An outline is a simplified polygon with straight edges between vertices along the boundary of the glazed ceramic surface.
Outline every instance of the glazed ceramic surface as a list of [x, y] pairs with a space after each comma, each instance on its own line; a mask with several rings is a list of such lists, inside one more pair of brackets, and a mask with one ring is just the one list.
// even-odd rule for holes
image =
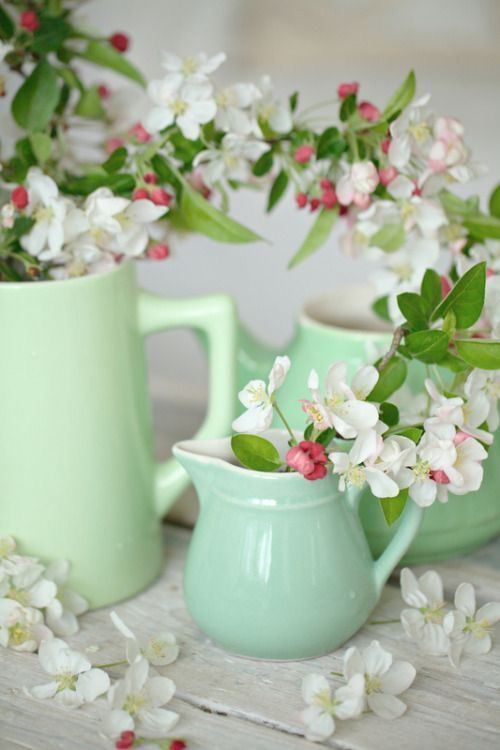
[[189, 326], [203, 331], [208, 341], [211, 367], [210, 407], [201, 434], [215, 436], [227, 433], [233, 411], [235, 318], [231, 301], [222, 295], [191, 300], [166, 300], [137, 289], [133, 265], [128, 262], [109, 273], [66, 281], [0, 284], [0, 391], [3, 395], [0, 422], [0, 534], [11, 534], [17, 539], [21, 552], [45, 559], [66, 558], [72, 563], [71, 586], [98, 606], [128, 597], [149, 584], [159, 572], [162, 559], [160, 519], [190, 480], [174, 459], [158, 466], [154, 461], [150, 407], [146, 385], [144, 337], [165, 328]]
[[[200, 514], [190, 546], [184, 577], [185, 599], [193, 619], [210, 638], [231, 652], [256, 658], [277, 659], [297, 659], [314, 657], [335, 650], [363, 625], [378, 600], [384, 583], [418, 531], [423, 511], [413, 503], [408, 504], [398, 531], [379, 560], [373, 562], [358, 516], [357, 495], [353, 493], [340, 494], [333, 476], [312, 482], [295, 473], [266, 474], [247, 470], [233, 464], [229, 439], [181, 442], [174, 447], [174, 454], [192, 477], [200, 500]], [[276, 430], [267, 436], [285, 453], [288, 447], [286, 433]]]
[[[298, 399], [307, 397], [307, 380], [310, 369], [314, 367], [322, 378], [333, 361], [343, 359], [348, 363], [351, 374], [377, 352], [381, 353], [387, 350], [390, 340], [390, 333], [381, 329], [381, 324], [370, 311], [370, 292], [368, 287], [345, 287], [311, 300], [306, 304], [299, 318], [294, 339], [289, 346], [275, 353], [265, 349], [243, 330], [240, 334], [239, 361], [239, 382], [241, 387], [252, 378], [266, 378], [276, 353], [288, 353], [292, 362], [292, 367], [279, 394], [279, 404], [290, 417], [292, 426], [302, 430], [305, 423]], [[500, 533], [500, 438], [497, 438], [485, 463], [485, 477], [480, 491], [463, 496], [450, 496], [447, 504], [436, 503], [426, 511], [420, 532], [403, 559], [404, 564], [420, 563], [464, 554], [480, 546]], [[378, 502], [368, 491], [364, 491], [360, 505], [360, 517], [373, 553], [378, 556], [387, 545], [397, 527], [388, 528]], [[411, 368], [410, 385], [414, 391], [422, 386], [425, 373], [423, 367], [416, 363]]]

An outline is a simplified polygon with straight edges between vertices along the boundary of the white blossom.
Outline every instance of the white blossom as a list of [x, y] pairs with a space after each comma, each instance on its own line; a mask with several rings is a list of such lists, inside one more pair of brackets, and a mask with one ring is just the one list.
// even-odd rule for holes
[[42, 641], [52, 638], [53, 634], [44, 623], [42, 611], [31, 607], [24, 607], [12, 599], [4, 598], [0, 600], [0, 646], [18, 651], [36, 651]]
[[209, 58], [205, 53], [200, 53], [182, 58], [172, 53], [166, 52], [162, 52], [162, 67], [170, 74], [180, 75], [185, 79], [193, 79], [197, 81], [203, 80], [220, 67], [220, 66], [226, 59], [225, 53], [219, 53]]
[[353, 676], [346, 685], [336, 689], [333, 695], [328, 681], [322, 675], [310, 674], [305, 677], [302, 682], [302, 697], [308, 706], [302, 713], [302, 719], [306, 727], [305, 738], [311, 741], [321, 742], [329, 738], [335, 732], [335, 718], [342, 719], [356, 718], [361, 714], [364, 704], [364, 677], [359, 674]]
[[163, 79], [151, 81], [148, 86], [148, 93], [154, 105], [146, 117], [144, 124], [147, 131], [153, 134], [161, 131], [175, 122], [186, 139], [195, 140], [200, 136], [200, 125], [207, 123], [213, 119], [216, 113], [216, 105], [213, 95], [213, 87], [209, 80], [185, 80], [181, 73], [172, 73]]
[[276, 99], [272, 82], [269, 76], [263, 76], [260, 80], [259, 87], [260, 95], [256, 102], [256, 114], [258, 118], [270, 126], [273, 131], [277, 133], [288, 133], [291, 129], [293, 124], [291, 115], [287, 107], [282, 104]]
[[111, 619], [116, 628], [126, 639], [126, 653], [127, 661], [131, 664], [135, 663], [142, 656], [151, 664], [155, 666], [164, 666], [172, 663], [177, 659], [179, 652], [179, 647], [173, 634], [169, 632], [163, 631], [159, 632], [148, 638], [145, 642], [138, 639], [130, 629], [128, 628], [114, 610], [110, 614]]
[[224, 178], [242, 182], [247, 181], [251, 173], [251, 163], [256, 161], [264, 153], [269, 150], [269, 146], [264, 142], [253, 139], [249, 139], [239, 135], [228, 133], [223, 138], [219, 148], [206, 149], [197, 155], [193, 163], [195, 167], [200, 166], [204, 181], [208, 186], [212, 186]]
[[157, 737], [167, 735], [177, 723], [179, 718], [178, 714], [162, 707], [171, 700], [175, 692], [175, 684], [169, 678], [160, 676], [149, 676], [149, 662], [144, 658], [140, 658], [127, 668], [124, 678], [113, 684], [108, 691], [109, 713], [105, 716], [102, 727], [103, 734], [113, 738], [118, 737], [123, 731], [132, 730], [145, 737]]
[[406, 661], [394, 661], [391, 653], [383, 649], [378, 641], [374, 640], [368, 647], [361, 650], [355, 647], [348, 648], [344, 656], [344, 677], [350, 682], [357, 674], [364, 677], [364, 709], [368, 709], [382, 718], [393, 719], [400, 717], [406, 710], [406, 704], [397, 697], [411, 686], [416, 675], [416, 671], [412, 664]]
[[275, 360], [270, 372], [267, 385], [263, 380], [251, 380], [238, 395], [240, 401], [247, 410], [232, 423], [233, 429], [237, 432], [243, 432], [258, 433], [263, 432], [270, 427], [274, 416], [273, 397], [274, 393], [283, 383], [290, 367], [290, 359], [286, 356], [278, 356]]
[[449, 646], [449, 638], [443, 626], [445, 614], [445, 606], [442, 580], [436, 571], [428, 571], [417, 579], [409, 568], [404, 568], [401, 572], [400, 579], [402, 598], [409, 607], [401, 612], [401, 623], [407, 635], [412, 639], [417, 641], [422, 651], [435, 655], [441, 655], [446, 654]]
[[258, 133], [258, 128], [252, 108], [260, 96], [259, 89], [253, 84], [237, 83], [217, 91], [215, 98], [217, 109], [215, 120], [215, 126], [227, 133], [232, 133], [238, 135], [249, 135], [253, 133]]
[[72, 649], [62, 640], [56, 638], [41, 642], [39, 653], [39, 660], [42, 667], [52, 678], [50, 682], [24, 690], [27, 694], [36, 699], [52, 699], [64, 708], [76, 708], [86, 703], [90, 703], [108, 690], [110, 683], [109, 676], [102, 669], [94, 668], [85, 656], [79, 652]]
[[463, 653], [473, 655], [480, 655], [488, 653], [491, 649], [492, 645], [491, 633], [495, 624], [500, 621], [500, 602], [489, 602], [476, 610], [476, 600], [474, 588], [470, 583], [461, 583], [458, 587], [455, 594], [455, 610], [448, 613], [444, 619], [444, 626], [450, 638], [449, 657], [452, 664], [458, 668]]
[[57, 593], [54, 599], [47, 605], [46, 614], [46, 623], [56, 635], [71, 636], [78, 632], [79, 626], [77, 617], [88, 610], [88, 603], [83, 597], [66, 586], [69, 573], [69, 564], [67, 560], [58, 560], [50, 563], [45, 571], [44, 576], [47, 580], [52, 581], [57, 587]]

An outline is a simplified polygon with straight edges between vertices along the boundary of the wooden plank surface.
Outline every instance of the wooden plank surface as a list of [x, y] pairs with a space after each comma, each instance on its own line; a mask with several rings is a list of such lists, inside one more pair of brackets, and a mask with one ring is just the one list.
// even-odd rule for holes
[[[404, 697], [410, 708], [402, 718], [390, 723], [370, 714], [357, 721], [339, 722], [338, 730], [327, 746], [344, 750], [422, 750], [435, 750], [452, 747], [458, 750], [500, 746], [500, 631], [492, 653], [478, 658], [465, 657], [460, 670], [456, 670], [444, 659], [420, 654], [417, 647], [406, 639], [399, 624], [373, 625], [371, 620], [398, 618], [402, 605], [396, 578], [387, 586], [370, 622], [343, 647], [329, 656], [304, 662], [279, 663], [248, 660], [228, 654], [209, 642], [191, 621], [182, 597], [182, 568], [191, 532], [171, 525], [166, 530], [164, 573], [149, 590], [114, 607], [135, 633], [146, 635], [160, 629], [170, 629], [177, 635], [182, 651], [177, 663], [159, 670], [173, 679], [178, 689], [172, 706], [182, 716], [176, 732], [187, 739], [190, 748], [204, 750], [307, 750], [315, 746], [302, 737], [300, 684], [303, 676], [311, 672], [328, 673], [341, 670], [342, 655], [347, 645], [365, 645], [376, 637], [398, 658], [408, 658], [417, 668], [417, 679]], [[23, 694], [21, 687], [38, 684], [46, 679], [35, 655], [0, 650], [0, 750], [103, 750], [111, 745], [98, 735], [103, 706], [97, 703], [76, 711], [65, 711], [48, 702], [35, 702]], [[443, 575], [447, 596], [451, 596], [458, 582], [469, 579], [478, 589], [480, 603], [500, 596], [500, 540], [468, 557], [433, 565]], [[122, 657], [121, 643], [109, 619], [109, 607], [83, 616], [81, 632], [69, 640], [77, 649], [99, 644], [100, 650], [91, 656], [94, 663], [110, 662]]]

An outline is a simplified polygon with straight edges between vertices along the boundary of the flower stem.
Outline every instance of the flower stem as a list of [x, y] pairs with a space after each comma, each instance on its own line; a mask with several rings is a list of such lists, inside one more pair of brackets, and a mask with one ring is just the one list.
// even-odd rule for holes
[[395, 329], [393, 337], [390, 348], [380, 361], [377, 367], [378, 371], [381, 372], [383, 371], [391, 359], [396, 353], [399, 346], [402, 340], [406, 333], [405, 329], [400, 326]]
[[332, 671], [329, 673], [333, 676], [339, 677], [343, 677], [344, 676], [342, 672]]
[[370, 623], [368, 624], [374, 625], [378, 625], [393, 624], [400, 623], [400, 619], [398, 617], [398, 619], [378, 620], [370, 621]]
[[292, 445], [297, 445], [297, 441], [295, 436], [290, 426], [278, 405], [278, 404], [275, 400], [273, 406], [284, 425], [290, 435]]
[[346, 132], [347, 139], [349, 143], [350, 148], [352, 152], [353, 158], [355, 161], [359, 161], [359, 154], [357, 142], [355, 134], [349, 129]]
[[94, 668], [98, 668], [102, 669], [111, 668], [116, 666], [120, 666], [126, 664], [128, 664], [128, 660], [124, 659], [119, 661], [103, 664], [101, 664], [93, 665]]

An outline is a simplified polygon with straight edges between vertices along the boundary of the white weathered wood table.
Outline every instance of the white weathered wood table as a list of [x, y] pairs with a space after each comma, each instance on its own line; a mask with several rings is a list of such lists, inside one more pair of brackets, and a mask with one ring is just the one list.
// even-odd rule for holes
[[[158, 670], [174, 679], [178, 691], [170, 706], [182, 716], [175, 735], [185, 737], [190, 750], [303, 750], [317, 746], [302, 738], [300, 683], [306, 673], [340, 671], [345, 646], [329, 656], [304, 662], [273, 663], [248, 660], [229, 655], [208, 641], [189, 618], [182, 596], [182, 570], [190, 535], [188, 530], [168, 525], [165, 534], [165, 568], [160, 580], [140, 595], [114, 607], [136, 634], [148, 634], [160, 629], [169, 629], [177, 635], [182, 651], [177, 663]], [[500, 631], [491, 654], [477, 658], [464, 657], [460, 670], [453, 669], [446, 659], [424, 656], [405, 637], [399, 624], [373, 625], [369, 623], [348, 643], [362, 646], [377, 638], [398, 657], [409, 659], [417, 668], [417, 678], [404, 697], [409, 707], [405, 716], [390, 723], [370, 714], [357, 721], [338, 722], [337, 732], [327, 745], [344, 750], [424, 750], [500, 748]], [[65, 711], [48, 702], [37, 702], [24, 695], [21, 688], [47, 681], [35, 655], [0, 650], [0, 750], [104, 750], [112, 745], [99, 736], [99, 725], [104, 706], [98, 703], [75, 711]], [[477, 587], [479, 603], [500, 598], [500, 539], [472, 555], [432, 566], [442, 575], [448, 600], [459, 582], [467, 579]], [[98, 643], [100, 650], [90, 655], [95, 664], [123, 659], [120, 640], [110, 621], [108, 608], [83, 615], [81, 632], [68, 641], [81, 650]], [[386, 588], [372, 620], [398, 618], [402, 605], [396, 575]], [[121, 675], [118, 667], [113, 676]]]

